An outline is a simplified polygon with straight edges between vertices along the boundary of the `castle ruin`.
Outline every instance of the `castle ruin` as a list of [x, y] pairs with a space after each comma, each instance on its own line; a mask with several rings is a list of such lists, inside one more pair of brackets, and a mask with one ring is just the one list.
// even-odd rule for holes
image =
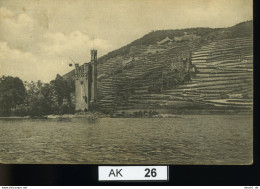
[[179, 55], [179, 62], [181, 62], [183, 66], [184, 70], [184, 71], [189, 72], [193, 72], [194, 74], [197, 70], [196, 66], [193, 64], [192, 63], [192, 53], [190, 50], [189, 54], [182, 53], [180, 57]]

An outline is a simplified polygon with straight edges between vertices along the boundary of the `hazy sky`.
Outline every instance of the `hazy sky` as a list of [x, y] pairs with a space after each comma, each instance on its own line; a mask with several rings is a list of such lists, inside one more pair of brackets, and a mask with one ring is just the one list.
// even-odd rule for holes
[[31, 81], [29, 80], [48, 82], [56, 77], [56, 73], [63, 74], [73, 69], [68, 66], [71, 57], [76, 62], [82, 63], [90, 61], [90, 50], [93, 46], [93, 36], [95, 37], [94, 46], [98, 51], [98, 57], [125, 45], [153, 30], [172, 29], [177, 29], [195, 27], [226, 27], [231, 26], [243, 21], [252, 20], [252, 0], [0, 0], [0, 76], [5, 75], [17, 76], [24, 80]]

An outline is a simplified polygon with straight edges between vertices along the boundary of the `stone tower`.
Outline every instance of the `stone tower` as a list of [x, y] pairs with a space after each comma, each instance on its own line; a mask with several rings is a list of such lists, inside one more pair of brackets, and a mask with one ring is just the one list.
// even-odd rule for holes
[[91, 62], [89, 63], [85, 63], [81, 66], [78, 65], [80, 64], [75, 64], [75, 100], [76, 102], [75, 107], [76, 111], [85, 111], [90, 110], [90, 105], [94, 103], [96, 101], [97, 81], [97, 50], [91, 50]]
[[97, 50], [91, 50], [91, 57], [92, 73], [92, 80], [91, 95], [91, 102], [95, 102], [96, 101], [97, 91]]

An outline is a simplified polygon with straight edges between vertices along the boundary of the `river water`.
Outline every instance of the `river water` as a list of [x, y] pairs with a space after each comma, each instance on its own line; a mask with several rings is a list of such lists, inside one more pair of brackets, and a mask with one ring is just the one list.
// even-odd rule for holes
[[5, 163], [32, 163], [36, 164], [40, 163], [77, 164], [226, 164], [251, 164], [253, 155], [253, 124], [251, 115], [182, 115], [175, 118], [101, 118], [96, 120], [80, 119], [74, 118], [70, 120], [60, 121], [53, 119], [0, 119], [0, 162]]

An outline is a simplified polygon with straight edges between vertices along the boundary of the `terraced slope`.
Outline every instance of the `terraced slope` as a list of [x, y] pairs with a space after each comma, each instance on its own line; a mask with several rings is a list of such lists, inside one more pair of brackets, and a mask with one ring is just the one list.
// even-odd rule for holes
[[[145, 95], [151, 93], [150, 89], [154, 88], [155, 85], [162, 85], [162, 74], [169, 69], [171, 65], [175, 65], [178, 70], [183, 66], [177, 61], [181, 51], [182, 53], [186, 52], [188, 53], [191, 48], [192, 43], [179, 43], [181, 44], [167, 45], [169, 46], [154, 45], [143, 47], [145, 46], [136, 46], [127, 56], [114, 58], [106, 62], [105, 67], [100, 64], [98, 84], [99, 104], [102, 109], [132, 109], [136, 107], [140, 100], [143, 107], [141, 108], [145, 108], [144, 103], [150, 103], [144, 100]], [[155, 51], [155, 53], [151, 53], [151, 51]], [[132, 55], [136, 55], [134, 57], [131, 58]]]
[[[164, 30], [151, 32], [139, 39], [98, 59], [98, 105], [100, 109], [111, 111], [115, 111], [119, 110], [130, 111], [142, 109], [180, 110], [248, 110], [252, 109], [252, 100], [253, 88], [252, 84], [253, 66], [252, 35], [252, 21], [247, 21], [228, 28], [220, 28], [216, 29], [206, 28], [194, 28], [178, 30]], [[183, 77], [190, 71], [185, 70], [185, 65], [179, 61], [179, 57], [183, 54], [188, 54], [192, 51], [192, 62], [197, 68], [198, 72], [189, 79], [178, 80], [177, 85], [164, 86], [168, 79], [163, 76], [171, 74]], [[73, 78], [74, 72], [72, 71], [64, 75], [64, 78]], [[189, 39], [184, 38], [186, 34], [196, 36], [195, 38]], [[186, 39], [182, 41], [176, 41], [174, 37]]]
[[183, 87], [184, 93], [188, 99], [192, 94], [194, 101], [202, 103], [211, 104], [215, 106], [232, 107], [238, 107], [247, 109], [252, 107], [253, 81], [253, 51], [252, 38], [237, 38], [231, 39], [223, 40], [206, 45], [194, 53], [193, 58], [193, 63], [197, 65], [197, 67], [200, 72], [197, 76], [191, 83]]
[[[210, 43], [196, 50], [193, 54], [192, 59], [199, 72], [189, 83], [178, 87], [177, 89], [165, 90], [160, 94], [148, 94], [144, 95], [139, 99], [137, 108], [141, 108], [145, 104], [154, 104], [154, 107], [158, 108], [189, 109], [230, 109], [251, 110], [253, 103], [253, 80], [253, 65], [252, 38], [237, 38], [233, 39], [228, 39]], [[136, 97], [131, 98], [136, 100]]]

